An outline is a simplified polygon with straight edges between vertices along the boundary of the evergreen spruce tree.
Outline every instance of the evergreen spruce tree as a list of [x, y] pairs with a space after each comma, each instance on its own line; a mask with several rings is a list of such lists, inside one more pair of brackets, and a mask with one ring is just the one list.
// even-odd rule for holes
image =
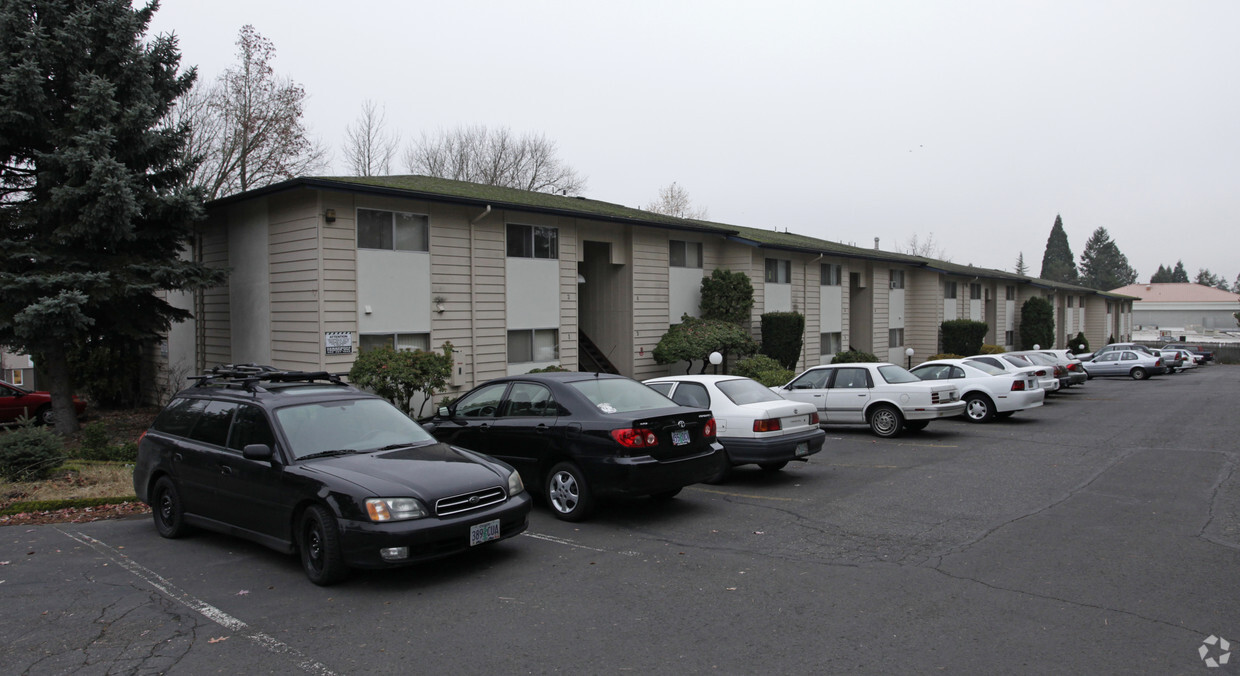
[[1136, 281], [1137, 273], [1129, 264], [1126, 257], [1110, 237], [1105, 228], [1098, 227], [1087, 242], [1080, 261], [1080, 283], [1085, 286], [1100, 290], [1109, 290], [1128, 285]]
[[1074, 256], [1069, 245], [1068, 239], [1062, 223], [1061, 217], [1057, 215], [1046, 245], [1040, 274], [1040, 278], [1049, 280], [1076, 284], [1078, 277]]
[[0, 5], [0, 185], [0, 343], [34, 355], [48, 376], [58, 433], [76, 430], [68, 352], [99, 336], [154, 340], [174, 322], [190, 316], [156, 296], [161, 290], [188, 290], [220, 283], [223, 274], [179, 257], [204, 213], [199, 193], [182, 188], [191, 168], [179, 158], [188, 130], [159, 124], [176, 98], [191, 88], [194, 72], [178, 73], [180, 55], [172, 35], [143, 40], [156, 5], [133, 9], [129, 0], [4, 0]]
[[1160, 264], [1157, 271], [1151, 276], [1150, 283], [1169, 283], [1173, 281], [1173, 277], [1171, 269], [1170, 269], [1165, 266]]
[[1172, 272], [1172, 278], [1170, 281], [1174, 283], [1190, 283], [1190, 280], [1182, 262], [1178, 260]]
[[1015, 273], [1022, 276], [1028, 276], [1029, 273], [1026, 265], [1023, 259], [1023, 252], [1018, 253], [1018, 257], [1015, 268]]

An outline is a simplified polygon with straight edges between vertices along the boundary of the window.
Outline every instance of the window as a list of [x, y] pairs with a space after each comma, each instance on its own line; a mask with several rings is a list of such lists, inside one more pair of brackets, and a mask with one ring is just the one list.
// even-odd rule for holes
[[508, 364], [539, 362], [553, 362], [558, 360], [558, 329], [533, 329], [531, 330], [512, 330], [508, 332]]
[[783, 398], [766, 387], [748, 378], [742, 378], [733, 380], [719, 381], [715, 386], [736, 405], [744, 405], [771, 401], [778, 402]]
[[558, 408], [550, 391], [547, 387], [535, 383], [521, 382], [513, 384], [504, 406], [504, 411], [501, 415], [507, 417], [554, 417], [558, 415]]
[[1074, 307], [1074, 297], [1072, 296], [1068, 296], [1067, 299], [1067, 307], [1070, 308]]
[[359, 339], [359, 351], [363, 353], [382, 347], [387, 347], [402, 351], [409, 351], [416, 350], [429, 351], [429, 333], [385, 333], [383, 334], [360, 334]]
[[834, 355], [842, 351], [842, 332], [829, 332], [820, 334], [820, 355]]
[[836, 370], [835, 375], [831, 386], [834, 388], [844, 388], [863, 389], [869, 387], [869, 380], [868, 371], [863, 368], [841, 368]]
[[507, 253], [508, 257], [547, 259], [558, 259], [558, 229], [551, 227], [507, 224]]
[[428, 251], [428, 217], [411, 213], [363, 209], [357, 209], [357, 245], [359, 249], [371, 249], [409, 251]]
[[956, 299], [957, 297], [958, 286], [957, 282], [944, 282], [944, 299]]
[[206, 400], [196, 399], [179, 399], [167, 406], [156, 418], [152, 425], [153, 429], [172, 435], [181, 436], [187, 436], [207, 403]]
[[474, 418], [484, 417], [489, 418], [494, 416], [498, 410], [501, 398], [507, 387], [507, 383], [498, 383], [491, 385], [485, 386], [464, 397], [455, 405], [454, 414], [458, 416]]
[[970, 300], [978, 300], [982, 299], [982, 288], [981, 284], [974, 283], [970, 285]]
[[889, 347], [896, 347], [904, 344], [904, 331], [903, 327], [898, 329], [889, 329]]
[[890, 270], [890, 289], [905, 289], [905, 275], [903, 270], [894, 270]]
[[1015, 300], [1015, 286], [1005, 286], [1005, 300]]
[[257, 406], [241, 405], [234, 420], [227, 448], [243, 451], [246, 446], [252, 444], [264, 444], [270, 447], [275, 448], [275, 439], [270, 427], [262, 412]]
[[23, 385], [24, 372], [20, 369], [16, 369], [11, 372], [11, 378], [10, 382], [14, 385], [19, 387]]
[[1106, 312], [1111, 314], [1112, 310], [1112, 304], [1110, 300], [1106, 301]]
[[821, 264], [821, 285], [828, 286], [837, 286], [841, 285], [842, 267], [840, 264]]
[[1080, 296], [1079, 298], [1079, 302], [1078, 306], [1082, 308], [1086, 307], [1085, 306], [1085, 296]]
[[1009, 345], [1009, 346], [1014, 344], [1014, 331], [1005, 331], [1005, 345]]
[[766, 268], [765, 279], [766, 283], [787, 284], [791, 283], [791, 260], [766, 258], [765, 263]]
[[685, 382], [681, 382], [678, 386], [673, 394], [672, 399], [679, 405], [700, 408], [710, 408], [710, 397], [704, 385], [699, 383]]
[[673, 240], [669, 240], [669, 267], [703, 268], [702, 257], [702, 243]]
[[239, 406], [235, 403], [224, 401], [209, 401], [202, 412], [189, 437], [194, 440], [221, 447], [225, 446], [231, 421], [234, 413]]

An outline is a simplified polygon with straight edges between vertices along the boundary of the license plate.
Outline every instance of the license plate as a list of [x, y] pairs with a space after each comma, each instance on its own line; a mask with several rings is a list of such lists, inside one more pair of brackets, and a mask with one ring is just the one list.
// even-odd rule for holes
[[799, 456], [797, 457], [808, 455], [809, 448], [808, 446], [808, 442], [801, 442], [796, 446], [795, 451], [795, 456]]
[[784, 420], [784, 428], [793, 428], [807, 425], [809, 420], [808, 415], [803, 416], [797, 416], [786, 418]]
[[690, 444], [690, 435], [688, 430], [673, 430], [671, 433], [671, 437], [673, 444], [677, 446]]
[[469, 543], [471, 547], [480, 544], [493, 540], [499, 539], [500, 535], [500, 520], [496, 519], [491, 521], [473, 525], [470, 529], [470, 539]]

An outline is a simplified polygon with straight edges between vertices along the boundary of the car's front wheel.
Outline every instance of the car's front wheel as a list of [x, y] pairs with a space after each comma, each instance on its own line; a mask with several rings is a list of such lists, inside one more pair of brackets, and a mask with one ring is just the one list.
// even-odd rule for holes
[[1131, 370], [1130, 374], [1133, 380], [1145, 380], [1148, 376], [1147, 372], [1142, 367], [1136, 367]]
[[55, 415], [51, 406], [52, 405], [47, 405], [38, 410], [35, 417], [37, 423], [46, 426], [52, 426], [55, 422]]
[[347, 575], [347, 569], [343, 561], [341, 543], [337, 524], [332, 514], [322, 505], [311, 505], [302, 514], [299, 520], [298, 535], [298, 548], [303, 568], [309, 579], [316, 585], [326, 586], [342, 580]]
[[981, 423], [988, 422], [994, 417], [994, 405], [986, 395], [978, 393], [971, 393], [965, 397], [966, 404], [965, 411], [967, 419], [971, 422], [976, 423]]
[[184, 521], [183, 507], [176, 484], [166, 475], [157, 480], [152, 489], [150, 499], [154, 523], [160, 536], [171, 539], [183, 536], [187, 531], [188, 527]]
[[586, 519], [593, 510], [594, 501], [580, 468], [573, 463], [563, 462], [554, 466], [549, 473], [545, 482], [545, 493], [548, 504], [557, 518], [571, 522], [577, 522]]
[[898, 436], [902, 432], [903, 424], [903, 416], [894, 406], [883, 404], [872, 409], [869, 416], [869, 424], [873, 433], [877, 436], [887, 438]]

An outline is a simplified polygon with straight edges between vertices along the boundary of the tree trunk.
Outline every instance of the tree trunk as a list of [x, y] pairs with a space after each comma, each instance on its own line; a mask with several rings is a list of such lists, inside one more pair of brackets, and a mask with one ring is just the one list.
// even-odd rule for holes
[[61, 436], [69, 436], [78, 430], [78, 423], [73, 402], [73, 386], [69, 371], [66, 354], [63, 349], [54, 349], [43, 354], [46, 361], [44, 367], [50, 382], [48, 389], [51, 395], [54, 418], [54, 431]]

